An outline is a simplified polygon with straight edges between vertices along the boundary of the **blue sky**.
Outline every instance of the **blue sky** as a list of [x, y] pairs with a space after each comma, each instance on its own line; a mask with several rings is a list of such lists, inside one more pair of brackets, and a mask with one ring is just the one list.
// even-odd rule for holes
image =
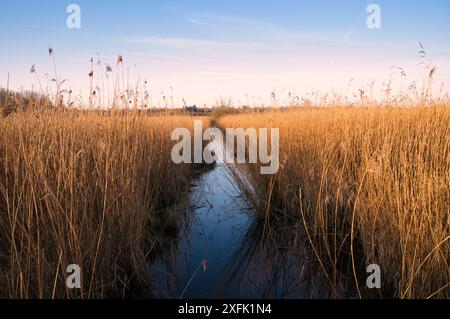
[[[32, 85], [37, 86], [36, 80], [29, 72], [31, 65], [35, 63], [38, 72], [43, 75], [52, 71], [52, 65], [47, 53], [49, 43], [54, 48], [58, 71], [61, 77], [69, 79], [70, 88], [86, 96], [89, 85], [89, 60], [99, 54], [103, 62], [115, 66], [114, 60], [119, 53], [124, 56], [124, 60], [133, 80], [145, 78], [151, 83], [155, 102], [172, 86], [177, 100], [185, 98], [189, 104], [211, 104], [218, 96], [231, 96], [236, 103], [246, 103], [247, 95], [254, 101], [267, 101], [273, 89], [281, 93], [291, 91], [300, 94], [313, 89], [324, 91], [345, 89], [349, 80], [353, 77], [355, 89], [374, 79], [379, 87], [389, 78], [391, 65], [404, 67], [410, 81], [422, 82], [424, 72], [418, 54], [420, 40], [438, 68], [435, 81], [444, 84], [448, 91], [450, 80], [450, 2], [446, 0], [419, 1], [383, 0], [368, 1], [364, 0], [269, 1], [175, 1], [113, 0], [66, 1], [46, 0], [34, 0], [0, 1], [0, 39], [2, 46], [0, 53], [0, 85], [5, 87], [7, 74], [10, 73], [12, 88], [31, 89]], [[369, 29], [366, 24], [367, 4], [377, 3], [381, 9], [381, 29]], [[68, 29], [66, 7], [73, 2], [81, 7], [81, 29]], [[100, 83], [99, 72], [95, 72], [96, 85]]]

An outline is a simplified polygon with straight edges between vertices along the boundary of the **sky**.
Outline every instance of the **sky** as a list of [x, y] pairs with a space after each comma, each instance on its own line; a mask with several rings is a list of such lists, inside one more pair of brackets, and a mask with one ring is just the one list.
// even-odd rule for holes
[[[53, 74], [53, 62], [48, 53], [49, 44], [53, 48], [58, 77], [67, 80], [64, 86], [85, 97], [89, 94], [89, 75], [91, 57], [102, 60], [102, 66], [94, 69], [94, 84], [99, 87], [106, 85], [101, 75], [106, 62], [119, 72], [115, 60], [121, 53], [131, 81], [147, 80], [150, 85], [153, 103], [161, 105], [163, 95], [173, 95], [177, 105], [182, 98], [190, 105], [212, 105], [220, 97], [231, 98], [236, 105], [270, 103], [271, 92], [276, 92], [278, 96], [287, 96], [288, 92], [303, 96], [312, 90], [323, 92], [344, 92], [351, 82], [351, 91], [375, 81], [376, 90], [389, 80], [392, 66], [402, 67], [407, 75], [406, 79], [396, 73], [391, 76], [400, 89], [415, 80], [420, 87], [425, 73], [419, 54], [419, 41], [424, 47], [428, 57], [437, 68], [434, 87], [450, 88], [450, 1], [446, 0], [373, 0], [257, 1], [223, 1], [89, 0], [40, 0], [1, 0], [0, 8], [0, 87], [6, 87], [9, 72], [10, 89], [38, 89], [37, 77], [29, 71], [34, 63], [43, 86], [47, 85], [47, 74]], [[70, 4], [78, 4], [81, 10], [81, 28], [68, 28], [66, 22], [70, 14], [65, 11]], [[381, 28], [368, 28], [367, 19], [373, 13], [366, 10], [371, 3], [380, 6]]]

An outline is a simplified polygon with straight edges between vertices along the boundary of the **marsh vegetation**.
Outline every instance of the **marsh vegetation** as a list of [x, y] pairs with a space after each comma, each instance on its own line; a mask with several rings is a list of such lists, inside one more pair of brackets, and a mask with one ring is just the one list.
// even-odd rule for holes
[[[211, 112], [188, 107], [176, 108], [173, 94], [161, 96], [164, 103], [155, 108], [147, 81], [125, 82], [123, 57], [118, 55], [116, 68], [91, 60], [89, 104], [84, 106], [57, 72], [54, 50], [50, 47], [49, 54], [54, 66], [55, 77], [44, 89], [34, 64], [31, 71], [39, 83], [39, 91], [23, 92], [0, 91], [0, 298], [122, 298], [132, 296], [173, 297], [218, 296], [284, 298], [332, 297], [391, 298], [450, 298], [450, 192], [450, 114], [448, 95], [431, 96], [435, 65], [427, 64], [423, 89], [410, 85], [408, 90], [394, 94], [390, 80], [382, 89], [382, 100], [373, 99], [373, 85], [352, 94], [331, 95], [314, 92], [301, 98], [293, 92], [283, 98], [272, 92], [272, 105], [234, 108], [231, 101], [222, 99]], [[279, 128], [279, 170], [273, 175], [261, 175], [261, 163], [215, 166], [212, 172], [196, 164], [175, 164], [171, 157], [173, 146], [172, 131], [184, 127], [193, 135], [195, 120], [202, 120], [202, 127], [233, 128]], [[382, 268], [382, 289], [369, 291], [365, 286], [366, 266], [377, 263]], [[77, 263], [82, 269], [82, 289], [67, 289], [66, 266]], [[232, 202], [239, 204], [227, 218], [240, 219], [237, 235], [234, 222], [219, 222]], [[210, 185], [210, 193], [199, 185], [217, 176], [218, 172], [226, 172], [226, 178]], [[105, 84], [94, 89], [94, 71]], [[232, 246], [221, 259], [215, 255], [228, 247]], [[197, 275], [215, 267], [208, 277]], [[208, 237], [222, 235], [217, 244]], [[195, 193], [204, 201], [199, 208]], [[205, 253], [203, 246], [213, 243]]]

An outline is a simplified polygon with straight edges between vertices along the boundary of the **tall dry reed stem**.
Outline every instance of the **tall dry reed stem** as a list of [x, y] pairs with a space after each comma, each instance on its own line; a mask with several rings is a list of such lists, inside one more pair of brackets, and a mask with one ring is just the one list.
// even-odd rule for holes
[[[191, 168], [187, 166], [176, 166], [170, 159], [171, 144], [170, 133], [174, 127], [193, 127], [193, 118], [185, 116], [149, 116], [138, 112], [43, 111], [39, 112], [16, 113], [0, 121], [0, 296], [14, 298], [70, 298], [123, 297], [123, 292], [136, 285], [140, 287], [149, 281], [145, 259], [152, 246], [149, 242], [152, 226], [161, 216], [156, 213], [158, 209], [176, 200], [187, 186]], [[82, 270], [82, 290], [67, 289], [65, 283], [67, 276], [66, 269], [69, 264], [79, 264]]]
[[[223, 117], [219, 122], [220, 127], [280, 127], [281, 169], [275, 177], [260, 176], [257, 166], [247, 166], [246, 173], [254, 191], [254, 202], [258, 202], [265, 215], [269, 206], [274, 221], [276, 216], [283, 215], [303, 220], [311, 245], [330, 280], [345, 267], [355, 279], [355, 286], [362, 296], [376, 296], [365, 288], [365, 266], [375, 263], [382, 267], [382, 285], [381, 296], [407, 298], [450, 297], [450, 225], [450, 195], [449, 191], [450, 171], [450, 109], [443, 105], [435, 107], [410, 109], [385, 108], [375, 109], [361, 109], [347, 108], [277, 111]], [[291, 219], [277, 218], [282, 221]]]

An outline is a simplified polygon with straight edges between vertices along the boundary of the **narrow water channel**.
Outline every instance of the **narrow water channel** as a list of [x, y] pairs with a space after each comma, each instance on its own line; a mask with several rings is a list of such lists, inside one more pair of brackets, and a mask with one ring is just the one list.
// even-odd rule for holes
[[216, 165], [213, 170], [205, 173], [197, 180], [189, 195], [192, 212], [187, 212], [179, 237], [156, 261], [154, 267], [156, 285], [154, 295], [158, 298], [206, 298], [220, 296], [221, 289], [219, 280], [223, 274], [225, 266], [229, 261], [235, 251], [239, 249], [252, 217], [252, 212], [246, 209], [245, 201], [239, 192], [234, 186], [226, 169], [223, 165]]
[[153, 279], [153, 286], [149, 294], [149, 298], [175, 298], [198, 299], [221, 298], [245, 299], [262, 298], [315, 298], [344, 297], [345, 288], [335, 286], [331, 289], [322, 272], [313, 261], [308, 259], [306, 240], [302, 226], [294, 222], [285, 224], [279, 228], [273, 227], [270, 239], [263, 235], [264, 228], [255, 211], [251, 208], [230, 172], [230, 167], [225, 164], [216, 164], [213, 169], [205, 172], [196, 180], [188, 195], [188, 209], [182, 216], [181, 227], [177, 234], [150, 262], [150, 269]]

